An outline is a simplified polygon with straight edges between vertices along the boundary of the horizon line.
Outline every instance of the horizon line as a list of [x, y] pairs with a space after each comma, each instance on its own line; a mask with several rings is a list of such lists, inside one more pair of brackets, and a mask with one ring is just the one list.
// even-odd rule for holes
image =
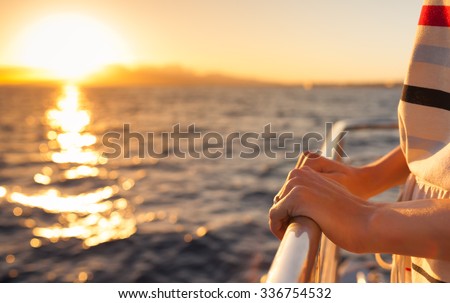
[[61, 83], [74, 82], [82, 86], [194, 86], [211, 85], [234, 86], [266, 86], [303, 87], [307, 89], [314, 87], [324, 87], [375, 86], [394, 87], [403, 85], [403, 80], [381, 79], [355, 81], [353, 80], [323, 80], [319, 81], [309, 80], [286, 81], [280, 80], [267, 80], [249, 76], [242, 76], [229, 74], [218, 71], [199, 72], [194, 69], [178, 64], [152, 65], [150, 64], [129, 65], [121, 64], [111, 64], [105, 66], [81, 79], [76, 80], [64, 79], [60, 77], [52, 76], [50, 72], [42, 68], [28, 67], [26, 66], [0, 65], [0, 86], [18, 86], [22, 85], [45, 86], [60, 85]]

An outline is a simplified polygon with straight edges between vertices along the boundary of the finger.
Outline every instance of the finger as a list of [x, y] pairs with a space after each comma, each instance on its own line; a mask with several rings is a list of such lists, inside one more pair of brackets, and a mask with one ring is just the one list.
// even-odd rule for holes
[[273, 204], [274, 204], [278, 203], [280, 199], [279, 198], [279, 193], [276, 193], [278, 194], [274, 196], [273, 200]]
[[[316, 171], [321, 172], [324, 170], [323, 167], [328, 165], [331, 166], [330, 162], [334, 162], [321, 156], [317, 153], [313, 153], [308, 151], [304, 151], [301, 155], [298, 160], [295, 168], [289, 172], [284, 184], [279, 191], [275, 196], [273, 200], [273, 204], [277, 204], [281, 198], [282, 200], [283, 193], [286, 193], [286, 185], [289, 181], [289, 180], [300, 176], [300, 169], [304, 167], [309, 167]], [[326, 159], [326, 162], [322, 161]]]
[[306, 152], [303, 152], [301, 156], [299, 158], [295, 167], [295, 168], [299, 168], [303, 167], [306, 160], [310, 157], [312, 153], [308, 151], [304, 151]]
[[284, 188], [290, 179], [292, 179], [300, 176], [300, 169], [295, 168], [289, 172], [287, 177], [283, 185], [275, 197], [275, 199], [279, 200], [279, 197], [282, 192], [283, 192]]
[[294, 169], [289, 173], [287, 178], [285, 182], [279, 191], [276, 195], [273, 200], [273, 204], [277, 203], [286, 196], [286, 194], [290, 192], [296, 185], [305, 185], [301, 182], [305, 181], [305, 183], [309, 177], [310, 179], [310, 174], [314, 173], [314, 170], [306, 166], [299, 169]]
[[285, 188], [288, 181], [293, 178], [298, 177], [299, 173], [299, 168], [303, 167], [303, 163], [309, 158], [312, 153], [308, 151], [305, 151], [300, 155], [298, 160], [294, 169], [290, 171], [285, 181], [285, 182], [279, 191], [275, 196], [273, 199], [273, 204], [276, 204], [281, 198], [282, 193], [285, 191]]
[[275, 235], [281, 240], [287, 227], [290, 221], [293, 216], [298, 216], [296, 204], [300, 202], [299, 194], [303, 188], [300, 186], [295, 186], [288, 194], [275, 205], [274, 204], [270, 210], [269, 215], [270, 220], [269, 222], [271, 231]]
[[310, 183], [310, 180], [316, 172], [308, 167], [306, 166], [300, 169], [295, 169], [289, 174], [288, 179], [275, 197], [274, 199], [275, 203], [274, 204], [278, 203], [282, 199], [296, 186], [305, 186]]
[[272, 233], [280, 240], [282, 240], [283, 236], [286, 231], [288, 223], [290, 219], [290, 217], [286, 217], [282, 219], [278, 218], [278, 215], [273, 215], [273, 213], [271, 209], [269, 220], [269, 226]]
[[[303, 175], [308, 168], [307, 167], [300, 169], [296, 168], [290, 171], [287, 177], [285, 182], [279, 191], [276, 195], [273, 200], [274, 204], [278, 203], [278, 201], [282, 199], [290, 190], [292, 190], [293, 186], [298, 185], [300, 184], [296, 184], [296, 182], [301, 180], [294, 181], [290, 180], [297, 179], [303, 177]], [[290, 182], [291, 183], [294, 182], [293, 185], [289, 186]]]

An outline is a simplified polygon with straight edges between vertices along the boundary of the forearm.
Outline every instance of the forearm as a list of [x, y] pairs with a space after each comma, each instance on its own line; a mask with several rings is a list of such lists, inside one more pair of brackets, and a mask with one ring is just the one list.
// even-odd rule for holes
[[347, 250], [357, 253], [390, 253], [450, 261], [450, 230], [449, 226], [450, 214], [450, 199], [434, 199], [409, 201], [398, 203], [374, 203], [363, 201], [350, 197], [346, 197], [339, 203], [326, 205], [322, 208], [312, 207], [305, 213], [317, 222], [324, 232], [333, 242]]
[[390, 188], [404, 183], [410, 172], [406, 160], [399, 146], [389, 153], [381, 158], [369, 164], [359, 168], [361, 177], [366, 180], [366, 189], [367, 193], [366, 197], [370, 197], [380, 193]]
[[408, 201], [399, 203], [377, 204], [373, 203], [367, 218], [367, 233], [365, 250], [368, 252], [379, 252], [390, 253], [445, 260], [450, 261], [450, 230], [449, 226], [450, 214], [450, 199], [431, 199], [427, 200], [422, 200]]

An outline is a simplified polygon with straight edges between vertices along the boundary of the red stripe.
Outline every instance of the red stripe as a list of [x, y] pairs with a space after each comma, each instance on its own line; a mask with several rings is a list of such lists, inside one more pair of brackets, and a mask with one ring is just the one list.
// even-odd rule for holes
[[419, 25], [431, 26], [450, 27], [450, 6], [423, 6], [422, 8], [421, 15], [419, 21]]

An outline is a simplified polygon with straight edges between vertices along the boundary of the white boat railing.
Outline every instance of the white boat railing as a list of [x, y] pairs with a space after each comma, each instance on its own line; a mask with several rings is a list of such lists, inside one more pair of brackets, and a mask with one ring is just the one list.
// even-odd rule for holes
[[[332, 283], [338, 280], [337, 273], [339, 258], [339, 248], [324, 235], [322, 233], [319, 226], [311, 219], [304, 217], [298, 217], [293, 219], [286, 232], [280, 244], [267, 276], [266, 282], [271, 283], [286, 283], [305, 282]], [[345, 132], [357, 130], [394, 129], [398, 128], [398, 123], [396, 119], [352, 119], [350, 120], [343, 120], [334, 124], [330, 135], [334, 140], [325, 140], [321, 150], [328, 158], [340, 161], [343, 149]], [[334, 146], [326, 146], [327, 142], [337, 143]]]

